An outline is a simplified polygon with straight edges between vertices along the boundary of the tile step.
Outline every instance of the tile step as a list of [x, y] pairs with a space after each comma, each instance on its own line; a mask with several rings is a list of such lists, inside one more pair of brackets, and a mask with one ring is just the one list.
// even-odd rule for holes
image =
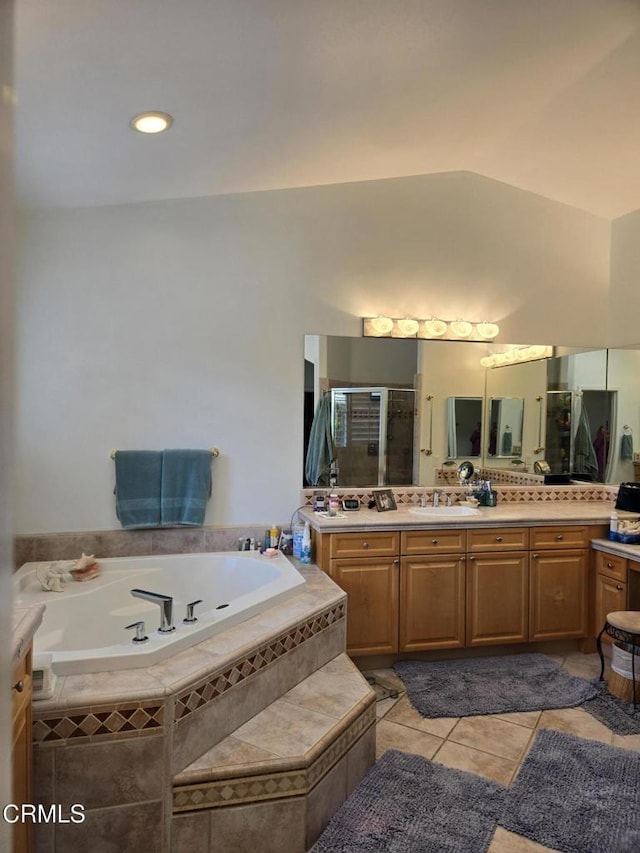
[[178, 813], [307, 794], [375, 722], [375, 693], [346, 654], [342, 653], [310, 675], [174, 776], [173, 783], [173, 812]]

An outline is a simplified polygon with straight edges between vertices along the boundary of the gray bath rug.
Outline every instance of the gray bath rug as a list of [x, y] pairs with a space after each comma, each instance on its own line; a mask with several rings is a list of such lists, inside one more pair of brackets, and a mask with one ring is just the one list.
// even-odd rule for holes
[[504, 812], [499, 821], [501, 826], [545, 846], [567, 853], [638, 853], [640, 844], [640, 754], [553, 730], [542, 730], [537, 733], [532, 747], [507, 793]]
[[498, 784], [463, 771], [447, 768], [418, 756], [390, 749], [381, 758], [335, 815], [312, 849], [312, 853], [427, 853], [483, 853], [487, 850], [499, 816], [503, 808], [506, 790]]
[[595, 697], [585, 702], [582, 707], [589, 713], [618, 735], [633, 735], [640, 734], [640, 708], [634, 709], [633, 704], [617, 698], [609, 693], [605, 683], [594, 679], [593, 684], [597, 692]]
[[428, 718], [465, 716], [541, 710], [574, 707], [594, 697], [597, 691], [593, 684], [581, 678], [571, 676], [549, 657], [542, 654], [524, 654], [496, 657], [489, 657], [432, 662], [404, 661], [395, 664], [394, 669], [404, 683], [411, 703], [421, 715]]

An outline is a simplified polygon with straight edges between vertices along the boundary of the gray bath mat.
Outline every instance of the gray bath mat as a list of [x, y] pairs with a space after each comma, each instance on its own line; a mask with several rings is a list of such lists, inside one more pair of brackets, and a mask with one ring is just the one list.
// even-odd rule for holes
[[634, 709], [633, 704], [617, 698], [609, 693], [605, 683], [594, 679], [593, 684], [597, 692], [596, 696], [583, 704], [583, 709], [588, 712], [615, 733], [619, 735], [633, 735], [640, 734], [640, 708]]
[[530, 751], [506, 795], [505, 810], [499, 821], [501, 826], [545, 846], [567, 853], [638, 853], [640, 844], [640, 754], [553, 730], [540, 730]]
[[484, 853], [488, 847], [504, 803], [506, 790], [498, 784], [463, 771], [447, 768], [417, 756], [390, 749], [381, 758], [335, 815], [312, 849], [312, 853], [442, 853]]
[[583, 679], [569, 675], [551, 658], [542, 654], [513, 655], [431, 662], [407, 661], [395, 663], [394, 669], [404, 683], [411, 703], [421, 715], [428, 718], [465, 716], [541, 710], [574, 707], [594, 697], [597, 691], [593, 684]]

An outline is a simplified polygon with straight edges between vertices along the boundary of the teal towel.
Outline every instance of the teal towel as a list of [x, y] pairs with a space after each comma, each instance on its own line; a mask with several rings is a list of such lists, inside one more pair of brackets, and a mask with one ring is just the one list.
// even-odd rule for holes
[[317, 406], [311, 428], [305, 463], [305, 477], [310, 486], [328, 485], [331, 464], [335, 457], [335, 453], [331, 430], [331, 398], [327, 392], [320, 400]]
[[633, 460], [633, 439], [632, 434], [628, 433], [622, 434], [621, 445], [621, 460]]
[[118, 451], [115, 456], [116, 502], [116, 512], [123, 528], [158, 527], [161, 519], [160, 504], [160, 493], [162, 473], [162, 453], [158, 451]]
[[164, 450], [162, 456], [162, 476], [160, 498], [160, 514], [162, 526], [174, 526], [181, 525], [196, 526], [203, 525], [207, 501], [211, 493], [211, 451], [205, 450], [175, 449], [177, 450]]

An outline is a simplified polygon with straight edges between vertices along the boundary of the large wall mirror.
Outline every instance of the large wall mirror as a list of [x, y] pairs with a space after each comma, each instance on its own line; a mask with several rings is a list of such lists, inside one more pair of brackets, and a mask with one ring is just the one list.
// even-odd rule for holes
[[[376, 438], [371, 438], [372, 422], [354, 406], [352, 424], [338, 436], [343, 445], [355, 438], [360, 465], [351, 466], [348, 456], [339, 462], [336, 486], [407, 485], [434, 486], [439, 470], [451, 470], [451, 462], [472, 458], [477, 467], [532, 471], [536, 460], [548, 460], [552, 472], [590, 481], [613, 483], [635, 479], [634, 454], [640, 452], [640, 348], [578, 351], [556, 346], [554, 358], [485, 369], [479, 364], [482, 356], [506, 349], [506, 345], [445, 341], [428, 341], [312, 336], [305, 336], [305, 457], [318, 400], [332, 389], [364, 389], [368, 396], [375, 391], [393, 402], [393, 393], [411, 390], [414, 394], [397, 395], [398, 406], [387, 403], [384, 425], [375, 424]], [[376, 471], [359, 483], [365, 461], [367, 470]], [[476, 427], [480, 421], [480, 450], [478, 456]], [[342, 411], [345, 418], [347, 396], [342, 397]]]

